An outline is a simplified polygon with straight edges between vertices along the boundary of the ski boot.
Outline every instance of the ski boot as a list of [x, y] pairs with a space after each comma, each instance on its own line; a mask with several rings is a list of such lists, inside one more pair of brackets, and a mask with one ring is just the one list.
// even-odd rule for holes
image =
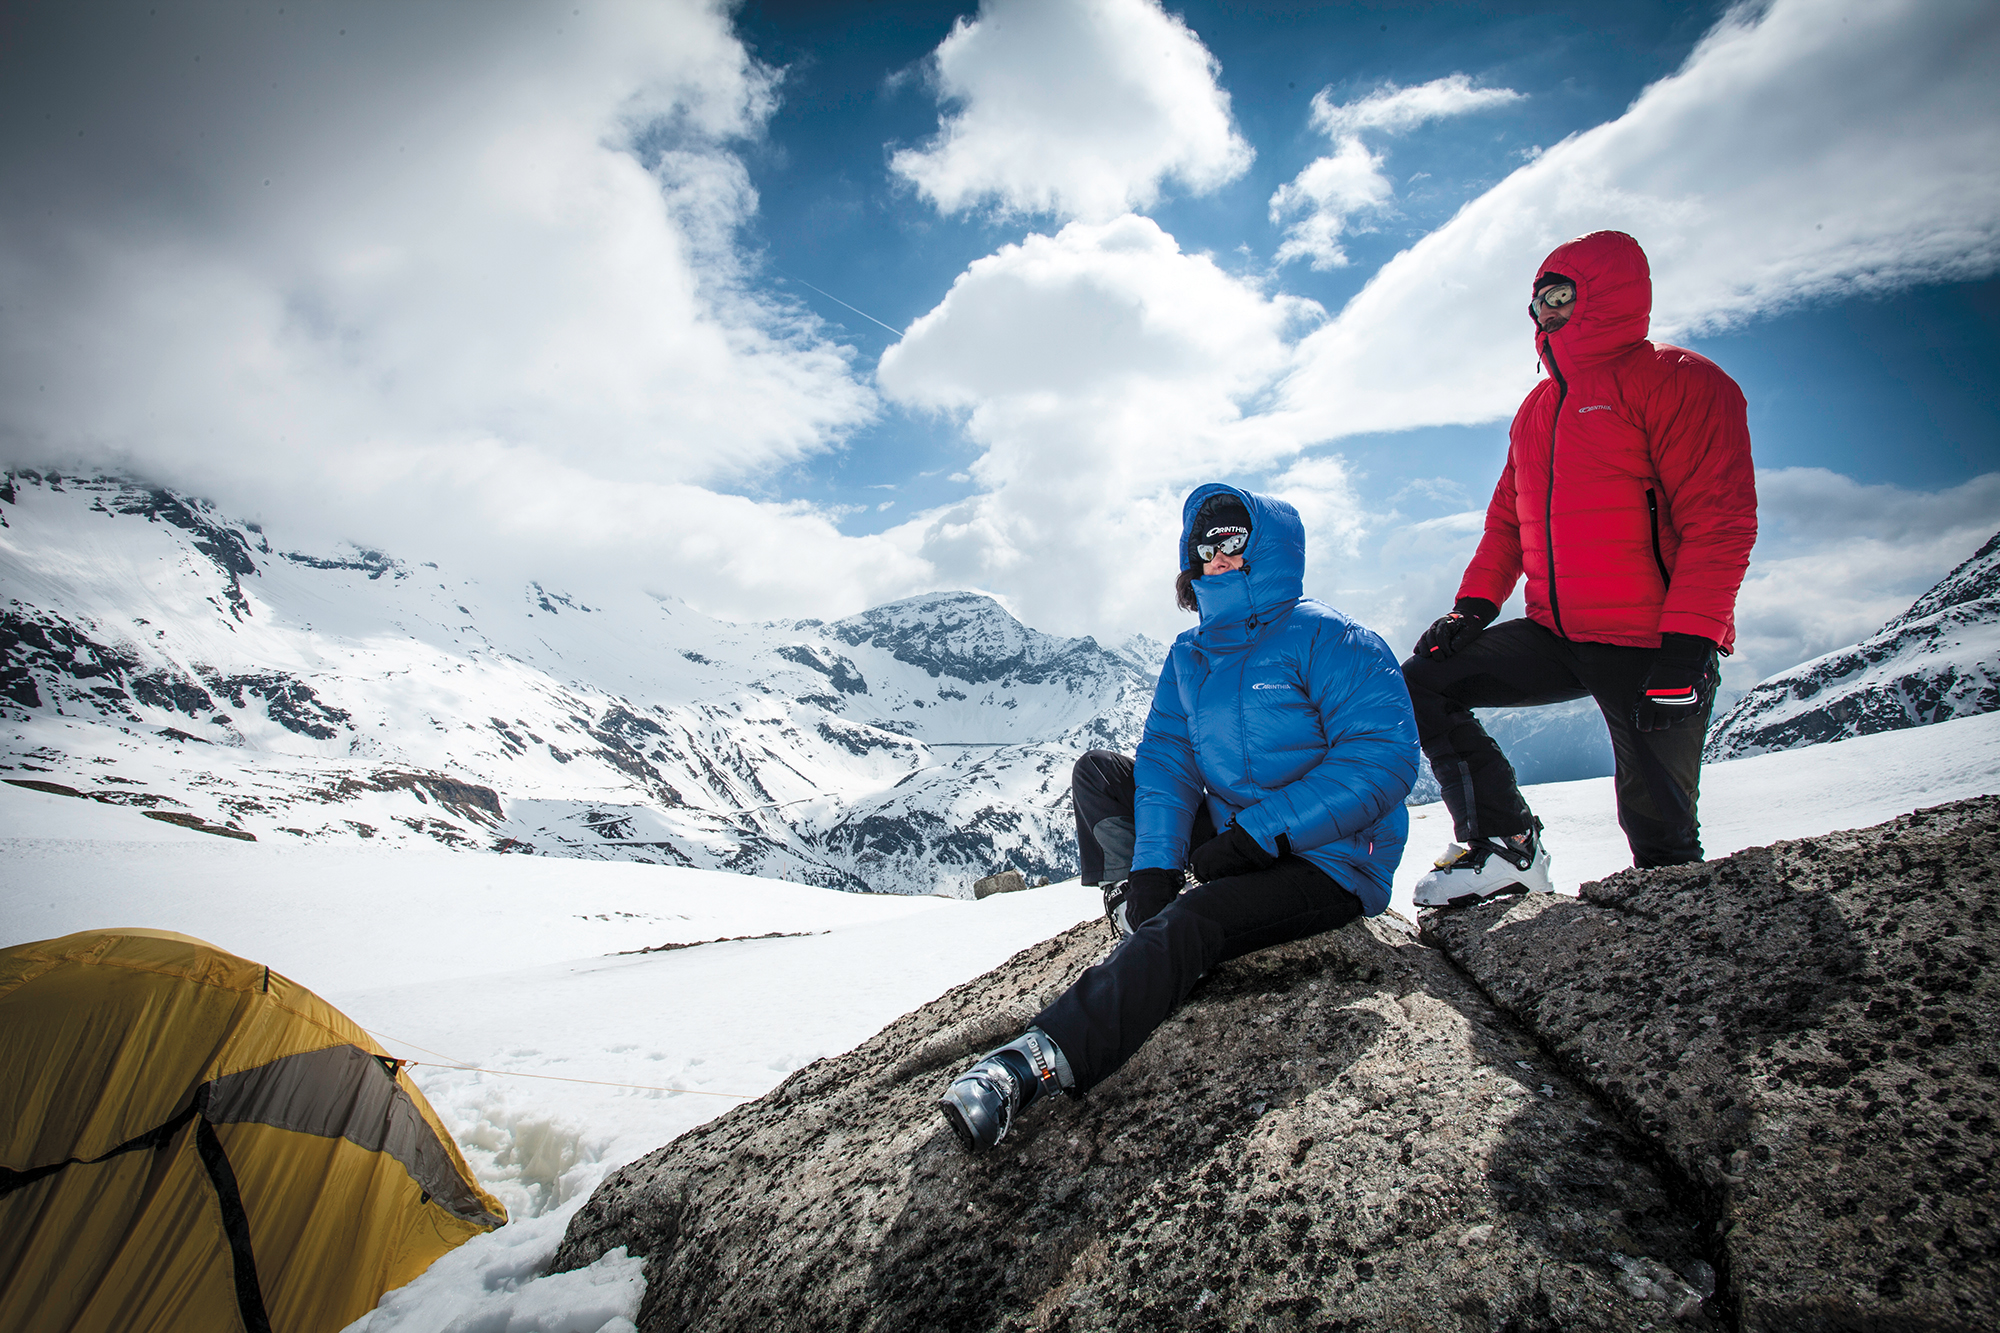
[[1551, 859], [1542, 839], [1542, 823], [1536, 819], [1525, 834], [1479, 839], [1466, 847], [1454, 842], [1417, 883], [1413, 895], [1417, 907], [1453, 907], [1483, 900], [1505, 892], [1554, 892], [1550, 876]]
[[1121, 942], [1132, 934], [1134, 929], [1128, 921], [1127, 912], [1129, 879], [1122, 879], [1114, 884], [1107, 884], [1102, 887], [1102, 897], [1105, 917], [1113, 932], [1115, 940]]
[[1041, 1096], [1062, 1094], [1075, 1086], [1069, 1064], [1056, 1044], [1037, 1028], [1030, 1027], [1023, 1036], [991, 1052], [953, 1081], [937, 1104], [943, 1116], [969, 1152], [976, 1152], [996, 1146], [1007, 1135], [1017, 1115]]

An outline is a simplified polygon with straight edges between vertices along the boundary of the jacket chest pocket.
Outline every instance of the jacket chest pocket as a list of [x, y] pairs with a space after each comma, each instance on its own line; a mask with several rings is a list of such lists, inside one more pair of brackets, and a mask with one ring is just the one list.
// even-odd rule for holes
[[1288, 784], [1319, 763], [1328, 749], [1322, 722], [1312, 702], [1296, 680], [1267, 672], [1251, 674], [1241, 697], [1247, 774], [1254, 784], [1268, 791]]

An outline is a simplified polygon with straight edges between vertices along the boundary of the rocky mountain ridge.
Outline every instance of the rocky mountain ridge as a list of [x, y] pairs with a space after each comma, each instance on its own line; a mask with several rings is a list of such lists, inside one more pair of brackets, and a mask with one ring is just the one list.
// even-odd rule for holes
[[0, 774], [265, 838], [383, 840], [732, 869], [848, 889], [955, 893], [1002, 865], [1036, 876], [1073, 874], [1075, 853], [1067, 767], [1084, 748], [1135, 745], [1152, 684], [1143, 641], [1108, 651], [1094, 641], [1039, 634], [978, 593], [932, 593], [835, 621], [733, 626], [661, 596], [599, 606], [535, 582], [513, 592], [371, 550], [287, 551], [262, 529], [187, 496], [117, 477], [73, 478], [16, 470], [0, 487]]
[[2000, 537], [2000, 532], [1872, 637], [1771, 676], [1753, 687], [1711, 725], [1703, 757], [1711, 762], [1938, 722], [2000, 709]]
[[647, 1261], [640, 1329], [1316, 1329], [1498, 1333], [1568, 1329], [1913, 1330], [1970, 1333], [2000, 1324], [2000, 1218], [1993, 1207], [2000, 995], [2000, 796], [1985, 796], [1856, 830], [1757, 848], [1701, 865], [1615, 874], [1570, 899], [1538, 894], [1426, 915], [1421, 940], [1386, 917], [1223, 964], [1124, 1068], [1083, 1099], [1035, 1108], [993, 1153], [966, 1155], [930, 1104], [957, 1068], [1008, 1036], [1111, 945], [1101, 923], [1075, 926], [609, 1177], [571, 1222], [556, 1267], [579, 1268], [620, 1245]]

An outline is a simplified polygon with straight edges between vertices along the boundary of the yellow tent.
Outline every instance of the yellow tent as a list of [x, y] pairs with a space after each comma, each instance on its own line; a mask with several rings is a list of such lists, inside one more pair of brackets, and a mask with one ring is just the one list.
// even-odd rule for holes
[[0, 1320], [11, 1333], [144, 1333], [188, 1330], [299, 1333], [339, 1330], [462, 1241], [506, 1222], [503, 1206], [479, 1187], [435, 1113], [400, 1068], [348, 1018], [286, 977], [188, 937], [155, 930], [85, 932], [0, 951]]

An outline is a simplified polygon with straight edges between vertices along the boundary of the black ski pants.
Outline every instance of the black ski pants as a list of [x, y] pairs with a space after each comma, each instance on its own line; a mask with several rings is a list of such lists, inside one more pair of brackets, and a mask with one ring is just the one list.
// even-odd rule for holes
[[1170, 1015], [1202, 977], [1220, 963], [1262, 949], [1340, 928], [1362, 915], [1362, 903], [1323, 871], [1300, 857], [1286, 856], [1270, 869], [1193, 886], [1146, 920], [1103, 961], [1093, 966], [1032, 1021], [1066, 1056], [1075, 1079], [1075, 1092], [1084, 1093], [1122, 1066]]
[[1632, 725], [1632, 710], [1655, 654], [1650, 649], [1566, 640], [1533, 621], [1524, 619], [1495, 624], [1447, 659], [1409, 659], [1402, 665], [1416, 717], [1421, 747], [1431, 764], [1461, 843], [1525, 832], [1534, 819], [1520, 793], [1512, 766], [1472, 713], [1473, 708], [1536, 706], [1593, 696], [1608, 727], [1614, 755], [1618, 816], [1637, 866], [1648, 867], [1701, 861], [1697, 808], [1700, 760], [1713, 699], [1697, 716], [1668, 729], [1640, 732]]
[[[1362, 903], [1323, 871], [1301, 857], [1287, 855], [1270, 869], [1196, 885], [1160, 907], [1133, 901], [1127, 913], [1137, 928], [1106, 960], [1092, 967], [1033, 1021], [1066, 1056], [1081, 1094], [1121, 1067], [1183, 1000], [1202, 976], [1227, 959], [1341, 927], [1362, 915]], [[1129, 873], [1132, 818], [1136, 801], [1133, 759], [1112, 751], [1091, 751], [1076, 763], [1072, 779], [1085, 884], [1114, 883]], [[1198, 847], [1217, 832], [1205, 806], [1196, 814], [1189, 847]]]

